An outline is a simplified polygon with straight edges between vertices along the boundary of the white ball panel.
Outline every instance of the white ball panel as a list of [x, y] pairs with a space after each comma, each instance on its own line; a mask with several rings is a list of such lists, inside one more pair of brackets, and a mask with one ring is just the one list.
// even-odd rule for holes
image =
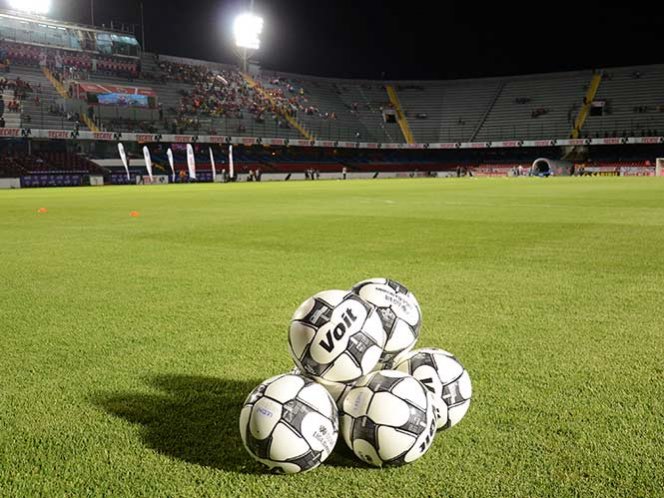
[[270, 449], [270, 458], [274, 460], [281, 461], [288, 460], [302, 455], [310, 451], [306, 441], [283, 423], [279, 423], [276, 427], [273, 434]]
[[312, 341], [316, 333], [314, 329], [301, 322], [292, 322], [290, 327], [289, 336], [289, 343], [292, 355], [293, 355], [294, 359], [301, 359], [307, 347]]
[[383, 377], [392, 378], [403, 378], [408, 376], [402, 372], [400, 372], [393, 370], [384, 370], [380, 372]]
[[260, 440], [267, 438], [279, 421], [282, 413], [282, 406], [276, 402], [267, 398], [261, 398], [254, 405], [249, 422], [249, 429], [253, 437]]
[[317, 294], [313, 297], [319, 299], [334, 307], [338, 306], [345, 298], [349, 293], [349, 291], [335, 290], [327, 290], [329, 291], [324, 291]]
[[361, 364], [362, 370], [362, 374], [366, 374], [373, 371], [377, 366], [383, 351], [382, 349], [376, 346], [374, 346], [367, 349], [362, 358]]
[[359, 289], [358, 295], [375, 306], [392, 309], [396, 316], [414, 327], [418, 326], [421, 321], [421, 310], [418, 302], [412, 293], [404, 294], [396, 292], [386, 284], [368, 284]]
[[470, 404], [470, 399], [462, 404], [449, 408], [449, 422], [451, 427], [459, 423], [463, 419], [467, 412]]
[[246, 445], [246, 432], [248, 429], [248, 425], [252, 410], [252, 406], [245, 405], [242, 409], [239, 420], [239, 425], [242, 442]]
[[377, 467], [381, 467], [383, 463], [378, 454], [371, 444], [363, 440], [359, 439], [353, 442], [352, 448], [356, 456], [365, 462], [369, 464]]
[[421, 409], [425, 410], [429, 402], [425, 388], [415, 378], [410, 377], [401, 381], [392, 391], [393, 394], [398, 397], [408, 401]]
[[398, 457], [411, 449], [417, 439], [411, 435], [401, 432], [391, 427], [381, 426], [378, 430], [378, 443], [379, 449], [378, 453], [380, 458], [385, 461], [388, 461]]
[[464, 370], [462, 365], [453, 357], [442, 354], [436, 354], [434, 357], [435, 361], [438, 366], [438, 374], [443, 384], [447, 384], [451, 382], [462, 374]]
[[270, 384], [265, 391], [265, 395], [278, 401], [284, 403], [296, 397], [297, 393], [302, 389], [305, 384], [305, 380], [303, 378], [293, 375], [285, 375]]
[[301, 320], [309, 314], [312, 310], [315, 304], [314, 298], [310, 298], [303, 302], [294, 313], [291, 320]]
[[409, 348], [412, 348], [416, 342], [416, 338], [411, 327], [407, 323], [399, 319], [396, 322], [391, 336], [387, 342], [385, 348], [386, 352], [393, 353], [399, 353]]
[[469, 400], [472, 396], [472, 384], [468, 372], [464, 371], [463, 375], [461, 377], [458, 382], [459, 391], [462, 397]]
[[313, 450], [322, 452], [321, 461], [324, 461], [330, 455], [334, 448], [338, 437], [338, 433], [333, 424], [332, 421], [315, 412], [312, 412], [306, 416], [302, 422], [302, 435], [306, 441]]
[[[422, 383], [432, 395], [434, 397], [439, 399], [442, 395], [443, 385], [440, 380], [436, 369], [428, 365], [422, 365], [413, 372], [413, 377]], [[409, 371], [409, 363], [406, 362], [399, 366], [399, 371]]]
[[449, 418], [449, 412], [448, 407], [441, 398], [433, 398], [432, 403], [437, 422], [437, 429], [443, 429], [448, 424]]
[[306, 387], [299, 393], [298, 398], [302, 400], [314, 408], [319, 412], [329, 418], [333, 418], [336, 414], [337, 410], [334, 402], [326, 388], [318, 384], [311, 384]]
[[410, 413], [407, 405], [399, 398], [388, 392], [380, 392], [375, 394], [370, 406], [367, 414], [375, 424], [387, 425], [395, 427], [399, 427], [407, 423]]
[[362, 376], [364, 372], [356, 364], [351, 357], [346, 354], [344, 354], [335, 361], [333, 365], [324, 375], [325, 380], [329, 380], [335, 382], [351, 382], [356, 380]]

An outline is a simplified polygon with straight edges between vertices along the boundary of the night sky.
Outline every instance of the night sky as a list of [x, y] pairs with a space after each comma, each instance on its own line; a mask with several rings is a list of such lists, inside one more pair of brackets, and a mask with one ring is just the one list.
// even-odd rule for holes
[[[443, 79], [520, 74], [624, 65], [664, 63], [664, 9], [645, 2], [624, 2], [628, 6], [612, 7], [600, 2], [566, 1], [522, 3], [477, 3], [470, 1], [423, 2], [364, 0], [256, 0], [256, 10], [266, 18], [263, 48], [257, 58], [265, 68], [325, 76], [402, 79]], [[145, 0], [146, 38], [148, 51], [225, 62], [234, 62], [231, 29], [233, 16], [249, 4], [249, 0]], [[94, 0], [96, 24], [118, 21], [140, 23], [139, 0]], [[53, 0], [53, 18], [90, 23], [90, 0]]]

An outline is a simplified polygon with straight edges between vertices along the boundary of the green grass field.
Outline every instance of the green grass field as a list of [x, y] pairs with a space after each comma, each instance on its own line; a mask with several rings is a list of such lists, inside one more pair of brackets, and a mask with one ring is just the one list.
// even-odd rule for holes
[[[0, 497], [183, 497], [206, 496], [424, 497], [663, 496], [664, 484], [664, 182], [657, 179], [568, 179], [542, 180], [411, 180], [0, 191]], [[293, 368], [287, 351], [287, 327], [291, 314], [302, 301], [319, 290], [348, 287], [361, 279], [387, 275], [408, 285], [418, 297], [425, 315], [420, 345], [441, 347], [456, 353], [471, 373], [475, 397], [466, 419], [452, 430], [439, 434], [430, 452], [410, 467], [377, 471], [354, 461], [342, 447], [320, 469], [291, 477], [265, 475], [242, 448], [236, 421], [245, 396], [260, 381]]]

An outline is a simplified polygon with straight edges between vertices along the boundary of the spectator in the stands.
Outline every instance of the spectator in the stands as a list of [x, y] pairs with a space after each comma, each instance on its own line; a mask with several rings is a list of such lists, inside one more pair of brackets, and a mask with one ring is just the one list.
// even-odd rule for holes
[[0, 128], [5, 128], [5, 120], [3, 116], [0, 116]]

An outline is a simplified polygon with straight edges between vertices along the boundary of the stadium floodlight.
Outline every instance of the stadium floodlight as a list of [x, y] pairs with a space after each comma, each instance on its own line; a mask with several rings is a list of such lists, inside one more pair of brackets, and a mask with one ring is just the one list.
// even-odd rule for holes
[[234, 33], [236, 46], [240, 48], [252, 50], [259, 50], [260, 46], [260, 36], [263, 30], [264, 23], [264, 19], [252, 13], [248, 12], [240, 15], [235, 19], [234, 26]]
[[51, 0], [9, 0], [9, 4], [12, 9], [25, 12], [37, 14], [46, 14], [50, 9], [51, 4]]

